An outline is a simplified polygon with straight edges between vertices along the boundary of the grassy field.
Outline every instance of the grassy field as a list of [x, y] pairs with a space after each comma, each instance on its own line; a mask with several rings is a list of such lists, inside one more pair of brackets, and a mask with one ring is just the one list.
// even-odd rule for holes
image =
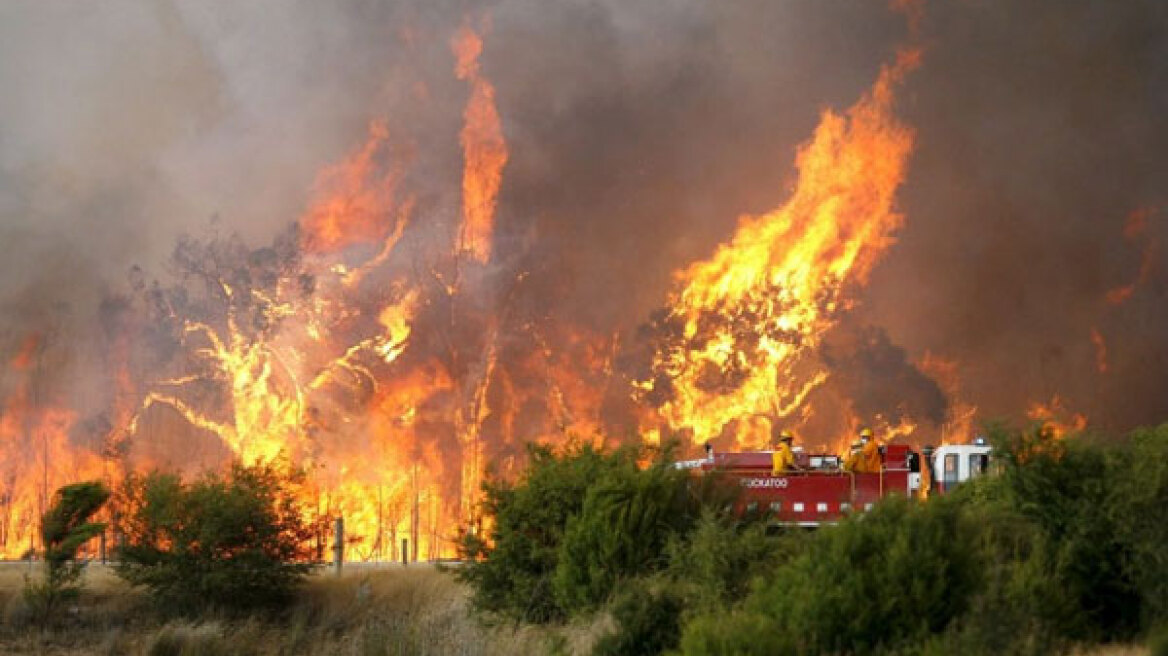
[[[311, 578], [292, 606], [277, 616], [237, 619], [209, 616], [191, 620], [165, 620], [142, 594], [127, 587], [108, 567], [93, 565], [87, 570], [85, 594], [54, 627], [43, 629], [31, 622], [21, 593], [26, 573], [35, 572], [28, 564], [2, 563], [0, 569], [0, 654], [197, 656], [338, 655], [364, 656], [561, 654], [587, 654], [609, 623], [603, 616], [590, 623], [550, 628], [511, 625], [486, 627], [467, 614], [467, 590], [449, 572], [431, 565], [347, 566], [341, 578], [326, 569]], [[1149, 652], [1141, 647], [1111, 645], [1078, 656], [1146, 656]]]
[[507, 626], [485, 627], [467, 614], [467, 590], [447, 571], [428, 565], [370, 567], [358, 565], [347, 566], [341, 578], [326, 569], [311, 578], [292, 605], [275, 617], [239, 619], [209, 616], [191, 620], [164, 620], [143, 595], [129, 588], [107, 567], [92, 565], [86, 573], [86, 590], [80, 601], [69, 608], [57, 626], [44, 629], [32, 623], [21, 593], [29, 564], [0, 563], [0, 654], [214, 655], [427, 655], [432, 654], [471, 655], [563, 653], [586, 654], [603, 627], [603, 622], [550, 629]]

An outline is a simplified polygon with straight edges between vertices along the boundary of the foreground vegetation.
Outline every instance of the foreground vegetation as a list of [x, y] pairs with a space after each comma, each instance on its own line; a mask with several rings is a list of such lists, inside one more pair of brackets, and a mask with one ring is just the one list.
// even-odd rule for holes
[[494, 528], [488, 540], [472, 535], [465, 540], [466, 555], [475, 561], [458, 573], [473, 589], [472, 607], [487, 621], [554, 623], [606, 615], [614, 627], [594, 645], [598, 654], [1034, 654], [1065, 653], [1106, 644], [1148, 642], [1158, 654], [1168, 650], [1168, 427], [1138, 431], [1118, 443], [1087, 434], [1062, 440], [1039, 425], [1024, 431], [992, 429], [998, 472], [924, 504], [894, 498], [831, 529], [766, 536], [764, 518], [733, 518], [722, 511], [728, 491], [696, 486], [661, 460], [643, 469], [635, 465], [650, 455], [627, 450], [603, 454], [583, 445], [558, 452], [535, 448], [526, 475], [517, 482], [496, 481], [487, 485], [485, 510]]
[[119, 493], [128, 512], [118, 519], [127, 536], [117, 568], [84, 568], [70, 559], [79, 544], [102, 528], [89, 520], [108, 494], [99, 484], [63, 488], [45, 521], [45, 563], [0, 565], [0, 653], [105, 654], [602, 654], [1167, 654], [1168, 643], [1168, 429], [1167, 425], [1111, 441], [1087, 434], [1062, 440], [1038, 426], [1025, 431], [992, 430], [997, 472], [925, 503], [893, 498], [830, 529], [769, 533], [765, 517], [734, 517], [725, 511], [737, 490], [710, 476], [698, 481], [669, 465], [668, 453], [629, 449], [602, 451], [582, 444], [558, 450], [532, 446], [530, 464], [518, 481], [491, 481], [485, 486], [484, 533], [467, 531], [462, 544], [467, 562], [449, 571], [429, 566], [347, 567], [345, 577], [303, 566], [314, 531], [302, 525], [287, 486], [295, 482], [268, 468], [241, 468], [187, 483], [161, 474], [134, 480]]
[[65, 614], [45, 630], [36, 623], [22, 593], [28, 563], [0, 564], [0, 654], [29, 654], [135, 656], [273, 656], [277, 655], [336, 656], [501, 656], [548, 653], [556, 645], [570, 653], [586, 653], [599, 628], [585, 623], [552, 628], [528, 626], [485, 627], [468, 613], [468, 590], [449, 573], [426, 564], [372, 568], [351, 564], [340, 579], [324, 569], [309, 577], [286, 606], [276, 611], [254, 611], [243, 615], [209, 610], [175, 616], [157, 609], [146, 592], [132, 588], [107, 567], [92, 564], [86, 573], [87, 585]]

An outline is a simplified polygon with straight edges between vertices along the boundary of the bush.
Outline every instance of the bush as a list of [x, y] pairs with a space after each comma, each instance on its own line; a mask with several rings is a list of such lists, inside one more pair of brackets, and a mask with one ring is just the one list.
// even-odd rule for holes
[[569, 519], [560, 549], [554, 583], [556, 598], [561, 606], [569, 611], [594, 610], [605, 602], [621, 581], [661, 569], [666, 563], [665, 547], [670, 539], [688, 529], [696, 514], [696, 504], [687, 491], [688, 473], [660, 463], [643, 470], [630, 463], [623, 467], [614, 468], [588, 490], [581, 512]]
[[[1058, 590], [1054, 600], [1043, 600], [1031, 609], [1048, 631], [1071, 640], [1112, 640], [1133, 637], [1138, 629], [1141, 605], [1136, 582], [1138, 575], [1127, 563], [1133, 544], [1124, 544], [1118, 525], [1133, 518], [1132, 531], [1146, 524], [1133, 514], [1136, 510], [1118, 502], [1117, 485], [1131, 476], [1131, 465], [1118, 446], [1102, 446], [1088, 436], [1060, 439], [1040, 425], [1021, 432], [992, 431], [996, 458], [1003, 464], [1000, 476], [986, 483], [986, 488], [997, 488], [1000, 506], [1033, 522], [1041, 534], [1030, 557], [1031, 576], [1049, 591]], [[1137, 484], [1142, 491], [1146, 484], [1142, 481]]]
[[[1168, 427], [1136, 431], [1127, 444], [1103, 443], [1089, 434], [1060, 439], [1039, 425], [1023, 431], [991, 430], [999, 471], [918, 506], [902, 501], [882, 502], [871, 512], [820, 532], [805, 542], [781, 541], [798, 555], [777, 566], [737, 608], [731, 601], [702, 600], [702, 610], [685, 627], [680, 648], [685, 653], [857, 653], [877, 651], [900, 654], [1040, 654], [1066, 652], [1075, 644], [1134, 639], [1142, 632], [1156, 640], [1154, 628], [1163, 622], [1168, 588], [1168, 559], [1162, 546], [1168, 538]], [[689, 558], [688, 568], [701, 578], [700, 559]], [[688, 539], [695, 544], [703, 527]]]
[[634, 468], [639, 453], [628, 449], [607, 453], [587, 445], [570, 444], [558, 452], [547, 446], [532, 445], [528, 447], [529, 464], [517, 482], [489, 479], [484, 484], [483, 514], [491, 527], [487, 539], [468, 531], [461, 544], [460, 555], [471, 562], [458, 570], [458, 577], [472, 587], [472, 605], [476, 610], [494, 613], [519, 621], [540, 623], [564, 619], [568, 614], [554, 596], [552, 580], [558, 564], [561, 544], [570, 518], [580, 512], [590, 487], [612, 470]]
[[663, 583], [641, 580], [626, 586], [614, 601], [611, 612], [618, 626], [617, 630], [602, 637], [593, 648], [593, 656], [652, 656], [676, 647], [680, 636], [680, 621], [685, 606], [682, 596], [676, 591]]
[[76, 598], [81, 590], [80, 580], [86, 563], [75, 561], [76, 555], [81, 546], [103, 532], [106, 524], [89, 522], [110, 497], [110, 491], [100, 482], [83, 482], [62, 487], [56, 492], [53, 505], [42, 518], [42, 537], [45, 547], [43, 577], [38, 581], [26, 579], [24, 596], [33, 616], [43, 623], [48, 622], [64, 602]]
[[147, 588], [160, 607], [184, 614], [215, 607], [234, 612], [276, 605], [288, 600], [295, 588], [310, 571], [312, 552], [306, 545], [313, 532], [305, 524], [291, 487], [297, 481], [268, 465], [246, 466], [235, 464], [227, 476], [209, 475], [192, 483], [185, 483], [176, 475], [157, 473], [128, 479], [124, 490], [128, 513], [123, 522], [124, 539], [116, 572], [131, 584]]
[[745, 522], [707, 508], [689, 533], [676, 536], [667, 547], [669, 562], [667, 571], [669, 576], [684, 593], [689, 608], [700, 612], [731, 607], [746, 598], [752, 581], [773, 571], [775, 567], [798, 549], [803, 534], [791, 534], [782, 539], [767, 535], [765, 522]]
[[1047, 574], [1047, 555], [1050, 551], [1050, 541], [1035, 523], [1008, 508], [985, 503], [982, 481], [978, 481], [958, 491], [952, 500], [963, 506], [969, 531], [967, 535], [979, 555], [975, 575], [979, 580], [979, 592], [970, 599], [968, 609], [941, 634], [933, 634], [920, 644], [906, 646], [896, 653], [913, 654], [944, 654], [953, 653], [994, 655], [1059, 653], [1066, 650], [1069, 642], [1043, 618], [1072, 616], [1075, 611], [1074, 602], [1060, 594], [1058, 583]]
[[1122, 563], [1127, 580], [1131, 581], [1141, 600], [1143, 626], [1168, 625], [1168, 552], [1163, 545], [1168, 545], [1168, 423], [1153, 429], [1143, 429], [1133, 432], [1129, 448], [1115, 452], [1109, 462], [1112, 474], [1108, 487], [1110, 505], [1116, 533], [1116, 542], [1121, 545]]
[[776, 654], [793, 653], [793, 636], [781, 634], [780, 625], [764, 614], [739, 610], [728, 610], [722, 613], [712, 613], [697, 616], [685, 625], [679, 644], [680, 652], [688, 656], [772, 656]]
[[941, 498], [923, 506], [896, 497], [877, 505], [872, 511], [817, 534], [800, 554], [778, 568], [772, 578], [752, 592], [741, 612], [707, 614], [687, 627], [681, 643], [684, 653], [753, 653], [784, 654], [827, 653], [865, 653], [896, 646], [943, 630], [966, 609], [978, 586], [978, 561], [970, 530], [957, 504]]
[[1168, 624], [1164, 624], [1151, 631], [1147, 641], [1147, 646], [1150, 656], [1168, 656]]

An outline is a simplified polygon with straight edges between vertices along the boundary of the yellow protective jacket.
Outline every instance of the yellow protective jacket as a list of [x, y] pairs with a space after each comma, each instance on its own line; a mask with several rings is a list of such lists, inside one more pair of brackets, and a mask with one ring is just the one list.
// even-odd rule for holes
[[850, 451], [843, 461], [843, 467], [844, 471], [852, 472], [856, 471], [859, 465], [861, 456], [861, 452], [857, 450], [855, 451]]
[[879, 473], [882, 465], [881, 457], [879, 451], [879, 443], [875, 440], [870, 440], [862, 449], [860, 455], [855, 471], [863, 473]]
[[772, 457], [772, 475], [779, 475], [788, 470], [795, 468], [795, 458], [790, 446], [783, 442], [778, 445], [773, 452]]

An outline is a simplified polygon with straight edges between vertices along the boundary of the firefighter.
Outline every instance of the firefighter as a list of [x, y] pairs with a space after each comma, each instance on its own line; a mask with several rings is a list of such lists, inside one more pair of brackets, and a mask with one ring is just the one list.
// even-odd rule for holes
[[849, 452], [844, 460], [843, 465], [844, 471], [854, 472], [859, 464], [863, 443], [858, 440], [851, 442]]
[[796, 464], [794, 454], [791, 448], [793, 441], [793, 435], [787, 431], [783, 431], [780, 435], [778, 444], [773, 451], [772, 460], [772, 475], [780, 475], [786, 471], [796, 469]]
[[879, 473], [882, 465], [879, 442], [874, 437], [871, 428], [865, 428], [860, 432], [861, 450], [856, 470], [862, 473]]

